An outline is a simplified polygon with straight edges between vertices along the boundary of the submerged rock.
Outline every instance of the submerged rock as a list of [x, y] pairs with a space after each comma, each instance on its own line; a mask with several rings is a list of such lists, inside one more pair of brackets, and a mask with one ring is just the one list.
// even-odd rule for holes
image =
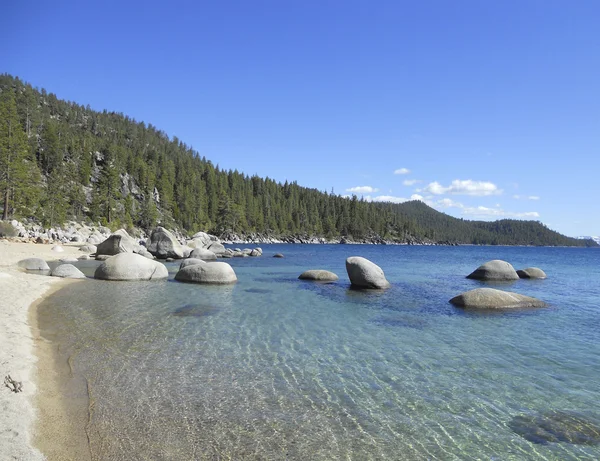
[[122, 253], [109, 258], [95, 270], [94, 277], [98, 279], [120, 281], [149, 280], [164, 279], [168, 278], [168, 271], [164, 264], [133, 253]]
[[545, 272], [541, 269], [534, 267], [531, 267], [520, 270], [517, 271], [518, 276], [522, 279], [543, 279], [547, 278]]
[[191, 265], [183, 268], [175, 275], [175, 279], [179, 281], [191, 283], [216, 284], [231, 284], [237, 282], [237, 277], [232, 267], [228, 264], [224, 262], [209, 262], [211, 263]]
[[538, 299], [511, 292], [504, 291], [491, 288], [479, 288], [461, 294], [451, 299], [449, 302], [457, 307], [483, 309], [502, 309], [525, 308], [532, 308], [545, 307], [546, 303]]
[[530, 442], [538, 444], [557, 443], [568, 443], [580, 445], [596, 445], [600, 444], [600, 422], [592, 420], [580, 414], [574, 412], [556, 411], [549, 411], [549, 412], [534, 414], [524, 414], [515, 416], [508, 425], [516, 433]]
[[493, 260], [485, 263], [478, 268], [465, 278], [487, 281], [507, 281], [518, 280], [519, 278], [513, 266], [508, 262], [501, 260]]
[[219, 312], [220, 309], [214, 306], [210, 305], [203, 305], [189, 304], [176, 309], [172, 314], [172, 315], [180, 317], [202, 317], [214, 315]]
[[51, 273], [51, 276], [65, 278], [74, 278], [78, 279], [87, 277], [77, 268], [71, 264], [61, 264], [54, 269]]
[[307, 280], [325, 282], [332, 282], [337, 281], [339, 277], [335, 273], [325, 270], [309, 270], [302, 273], [298, 278], [302, 280]]
[[18, 267], [22, 268], [26, 270], [46, 271], [50, 270], [50, 269], [46, 261], [40, 258], [29, 258], [21, 260], [17, 263]]
[[388, 282], [382, 269], [377, 265], [365, 258], [357, 256], [347, 258], [346, 263], [346, 269], [351, 283], [354, 287], [377, 289], [385, 289], [390, 287], [390, 283]]

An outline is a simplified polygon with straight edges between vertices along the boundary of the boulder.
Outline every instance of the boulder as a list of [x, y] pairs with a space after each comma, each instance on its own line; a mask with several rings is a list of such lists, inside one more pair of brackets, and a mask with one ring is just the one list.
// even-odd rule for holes
[[88, 244], [83, 245], [79, 248], [79, 252], [80, 251], [88, 253], [96, 253], [97, 249], [98, 248], [94, 245], [88, 243]]
[[253, 251], [258, 253], [259, 256], [263, 254], [263, 252], [262, 248], [258, 247], [253, 250]]
[[546, 273], [541, 269], [534, 267], [531, 267], [516, 271], [520, 279], [543, 279], [547, 278]]
[[138, 254], [152, 260], [155, 259], [153, 255], [145, 248], [141, 246], [140, 247], [136, 252]]
[[228, 264], [224, 262], [209, 262], [211, 263], [191, 265], [182, 269], [176, 274], [175, 279], [179, 281], [191, 283], [216, 284], [231, 284], [237, 282], [237, 277], [232, 267]]
[[309, 270], [302, 273], [298, 278], [302, 280], [307, 280], [325, 282], [330, 282], [337, 281], [338, 277], [335, 273], [325, 270]]
[[67, 257], [62, 258], [61, 257], [60, 262], [67, 263], [76, 262], [79, 260], [75, 257], [71, 256], [67, 256]]
[[491, 288], [479, 288], [461, 294], [451, 299], [449, 302], [454, 305], [461, 308], [488, 309], [502, 309], [525, 308], [531, 308], [544, 307], [547, 305], [542, 301], [534, 298], [511, 292], [504, 291]]
[[185, 258], [189, 258], [193, 250], [194, 249], [188, 246], [183, 246], [183, 257]]
[[104, 241], [106, 239], [103, 235], [96, 231], [86, 240], [87, 243], [93, 245], [97, 245]]
[[91, 257], [87, 254], [85, 254], [81, 255], [78, 259], [79, 260], [89, 260], [90, 258]]
[[347, 258], [346, 263], [346, 268], [351, 284], [357, 287], [363, 288], [382, 289], [389, 288], [390, 284], [385, 277], [383, 270], [377, 265], [365, 258], [357, 256]]
[[193, 246], [191, 245], [194, 248], [206, 248], [211, 245], [211, 243], [215, 240], [210, 235], [204, 232], [198, 232], [192, 236]]
[[110, 255], [110, 256], [122, 253], [132, 253], [140, 251], [140, 245], [133, 238], [129, 236], [125, 230], [121, 229], [111, 235], [101, 243], [97, 245], [97, 249], [96, 253], [99, 255]]
[[105, 261], [111, 257], [113, 256], [109, 255], [96, 255], [95, 258], [95, 260], [100, 261]]
[[511, 264], [505, 261], [499, 260], [493, 260], [485, 263], [478, 268], [473, 272], [466, 277], [466, 278], [487, 281], [507, 281], [518, 280], [519, 277]]
[[23, 260], [22, 260], [17, 263], [18, 267], [28, 270], [33, 270], [46, 271], [50, 270], [50, 269], [46, 261], [40, 258], [28, 258]]
[[262, 253], [260, 252], [255, 249], [253, 250], [252, 250], [249, 256], [255, 257], [260, 256], [261, 256]]
[[96, 270], [94, 276], [96, 279], [109, 280], [130, 281], [137, 280], [149, 280], [164, 279], [168, 278], [168, 271], [164, 264], [133, 253], [120, 253], [104, 261]]
[[53, 269], [50, 276], [65, 278], [87, 278], [78, 268], [71, 264], [62, 264]]
[[280, 253], [277, 253], [272, 257], [277, 258], [283, 258], [284, 256], [284, 255]]
[[56, 245], [51, 248], [51, 251], [56, 252], [64, 252], [64, 248], [63, 247], [59, 245]]
[[217, 258], [216, 254], [211, 251], [207, 249], [195, 248], [190, 254], [190, 258], [199, 259], [206, 260], [204, 261], [216, 260]]
[[219, 256], [226, 252], [226, 251], [225, 247], [220, 243], [218, 242], [214, 242], [208, 246], [208, 249], [218, 256]]
[[184, 257], [184, 252], [182, 247], [173, 234], [164, 228], [159, 226], [151, 232], [149, 243], [147, 241], [147, 250], [153, 255], [158, 258], [164, 259], [171, 258], [180, 259]]
[[188, 266], [200, 264], [206, 264], [206, 262], [201, 259], [193, 258], [189, 258], [182, 261], [179, 268], [180, 270]]

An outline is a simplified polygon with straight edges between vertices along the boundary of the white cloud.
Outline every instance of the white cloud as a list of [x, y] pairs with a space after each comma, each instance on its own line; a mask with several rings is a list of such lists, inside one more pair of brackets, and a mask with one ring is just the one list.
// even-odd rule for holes
[[405, 175], [410, 173], [410, 170], [406, 168], [399, 168], [401, 169], [396, 169], [394, 172], [395, 175]]
[[418, 194], [413, 194], [412, 196], [411, 194], [410, 200], [415, 200], [424, 201], [424, 197]]
[[449, 186], [445, 187], [436, 181], [431, 183], [421, 191], [426, 192], [436, 195], [450, 194], [455, 195], [485, 196], [494, 195], [499, 195], [503, 192], [495, 184], [485, 181], [459, 180], [454, 180]]
[[529, 201], [530, 200], [534, 200], [535, 201], [540, 199], [540, 197], [538, 196], [528, 196]]
[[463, 208], [464, 206], [463, 204], [452, 200], [453, 199], [445, 198], [444, 199], [438, 200], [434, 205], [441, 208]]
[[540, 199], [540, 197], [539, 196], [531, 195], [529, 196], [513, 195], [513, 198], [519, 200], [532, 200], [536, 201]]
[[418, 183], [422, 182], [422, 180], [414, 179], [408, 179], [403, 181], [403, 185], [408, 186], [412, 186]]
[[351, 192], [360, 194], [367, 193], [373, 193], [378, 191], [379, 189], [371, 187], [372, 186], [357, 186], [345, 190], [348, 192]]
[[410, 200], [406, 198], [387, 195], [381, 195], [373, 198], [373, 201], [378, 202], [383, 202], [402, 203], [407, 201]]
[[535, 218], [539, 218], [539, 213], [534, 211], [530, 212], [514, 212], [506, 211], [502, 209], [498, 208], [490, 208], [482, 206], [476, 207], [468, 207], [464, 208], [462, 213], [466, 215], [484, 217], [503, 217], [522, 218], [526, 218], [530, 219]]

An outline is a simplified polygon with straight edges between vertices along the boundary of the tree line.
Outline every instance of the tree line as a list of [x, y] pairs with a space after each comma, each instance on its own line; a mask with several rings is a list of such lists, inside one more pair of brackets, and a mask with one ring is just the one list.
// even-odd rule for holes
[[112, 228], [124, 227], [150, 229], [158, 223], [171, 228], [178, 227], [191, 233], [201, 230], [218, 234], [229, 233], [246, 234], [259, 233], [276, 237], [296, 235], [403, 241], [429, 241], [471, 244], [503, 244], [583, 246], [590, 243], [561, 235], [534, 221], [505, 220], [493, 222], [468, 221], [451, 217], [416, 201], [400, 204], [367, 202], [356, 197], [349, 198], [301, 186], [294, 182], [281, 183], [267, 177], [250, 176], [234, 170], [222, 170], [176, 137], [172, 137], [150, 124], [136, 121], [120, 113], [93, 110], [88, 106], [58, 99], [54, 94], [35, 88], [15, 77], [3, 73], [0, 77], [0, 189], [3, 218], [30, 218], [51, 226], [70, 220], [99, 222]]

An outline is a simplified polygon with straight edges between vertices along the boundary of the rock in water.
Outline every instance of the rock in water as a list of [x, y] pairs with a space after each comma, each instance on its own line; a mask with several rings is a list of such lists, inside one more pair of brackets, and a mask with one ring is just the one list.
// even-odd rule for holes
[[298, 278], [302, 280], [307, 280], [325, 282], [333, 282], [338, 280], [338, 276], [334, 273], [326, 270], [309, 270], [302, 273]]
[[46, 271], [50, 270], [50, 269], [46, 261], [40, 258], [28, 258], [23, 260], [22, 260], [17, 263], [18, 267], [28, 270], [33, 270]]
[[180, 270], [188, 266], [200, 264], [206, 264], [205, 260], [194, 258], [189, 258], [182, 261], [179, 268]]
[[531, 267], [520, 270], [517, 271], [518, 276], [522, 279], [543, 279], [547, 278], [547, 277], [544, 271], [538, 268], [534, 267]]
[[179, 281], [191, 283], [214, 284], [231, 284], [237, 282], [237, 277], [232, 267], [228, 264], [224, 262], [209, 262], [211, 263], [191, 265], [183, 268], [176, 274], [175, 279]]
[[71, 264], [61, 264], [54, 269], [51, 273], [51, 276], [65, 278], [74, 278], [78, 279], [82, 278], [86, 278], [84, 274], [77, 268]]
[[101, 243], [97, 245], [97, 249], [96, 254], [99, 255], [111, 255], [110, 256], [122, 253], [133, 253], [138, 251], [140, 246], [137, 243], [125, 230], [121, 229], [111, 235]]
[[519, 278], [513, 266], [508, 262], [500, 260], [493, 260], [485, 263], [478, 268], [473, 272], [466, 277], [466, 278], [487, 281], [507, 281], [518, 280]]
[[206, 249], [196, 248], [190, 253], [190, 258], [195, 259], [200, 259], [205, 261], [209, 261], [216, 260], [217, 258], [216, 254], [214, 253], [210, 250]]
[[272, 256], [275, 258], [284, 258], [284, 255], [280, 253], [277, 253]]
[[357, 256], [347, 258], [346, 263], [346, 268], [351, 284], [354, 286], [362, 288], [383, 289], [389, 288], [390, 284], [385, 277], [383, 270], [377, 265], [365, 258]]
[[165, 259], [169, 258], [180, 259], [184, 257], [184, 250], [173, 234], [164, 228], [159, 226], [152, 232], [149, 243], [147, 246], [147, 250], [153, 255], [158, 258]]
[[547, 413], [518, 415], [511, 420], [509, 427], [516, 433], [532, 443], [542, 444], [553, 443], [568, 443], [580, 445], [596, 445], [600, 444], [600, 422], [591, 420], [582, 415], [573, 412], [557, 411], [551, 411]]
[[117, 255], [109, 258], [96, 269], [94, 277], [98, 279], [120, 281], [149, 280], [165, 279], [168, 278], [168, 271], [164, 264], [133, 253], [121, 253]]
[[225, 248], [222, 244], [218, 242], [213, 242], [208, 248], [208, 250], [212, 251], [214, 253], [218, 256], [219, 256], [226, 252]]
[[526, 296], [520, 294], [489, 288], [479, 288], [461, 294], [451, 299], [449, 302], [457, 307], [481, 309], [502, 309], [525, 308], [531, 308], [546, 307], [546, 303], [535, 298]]

